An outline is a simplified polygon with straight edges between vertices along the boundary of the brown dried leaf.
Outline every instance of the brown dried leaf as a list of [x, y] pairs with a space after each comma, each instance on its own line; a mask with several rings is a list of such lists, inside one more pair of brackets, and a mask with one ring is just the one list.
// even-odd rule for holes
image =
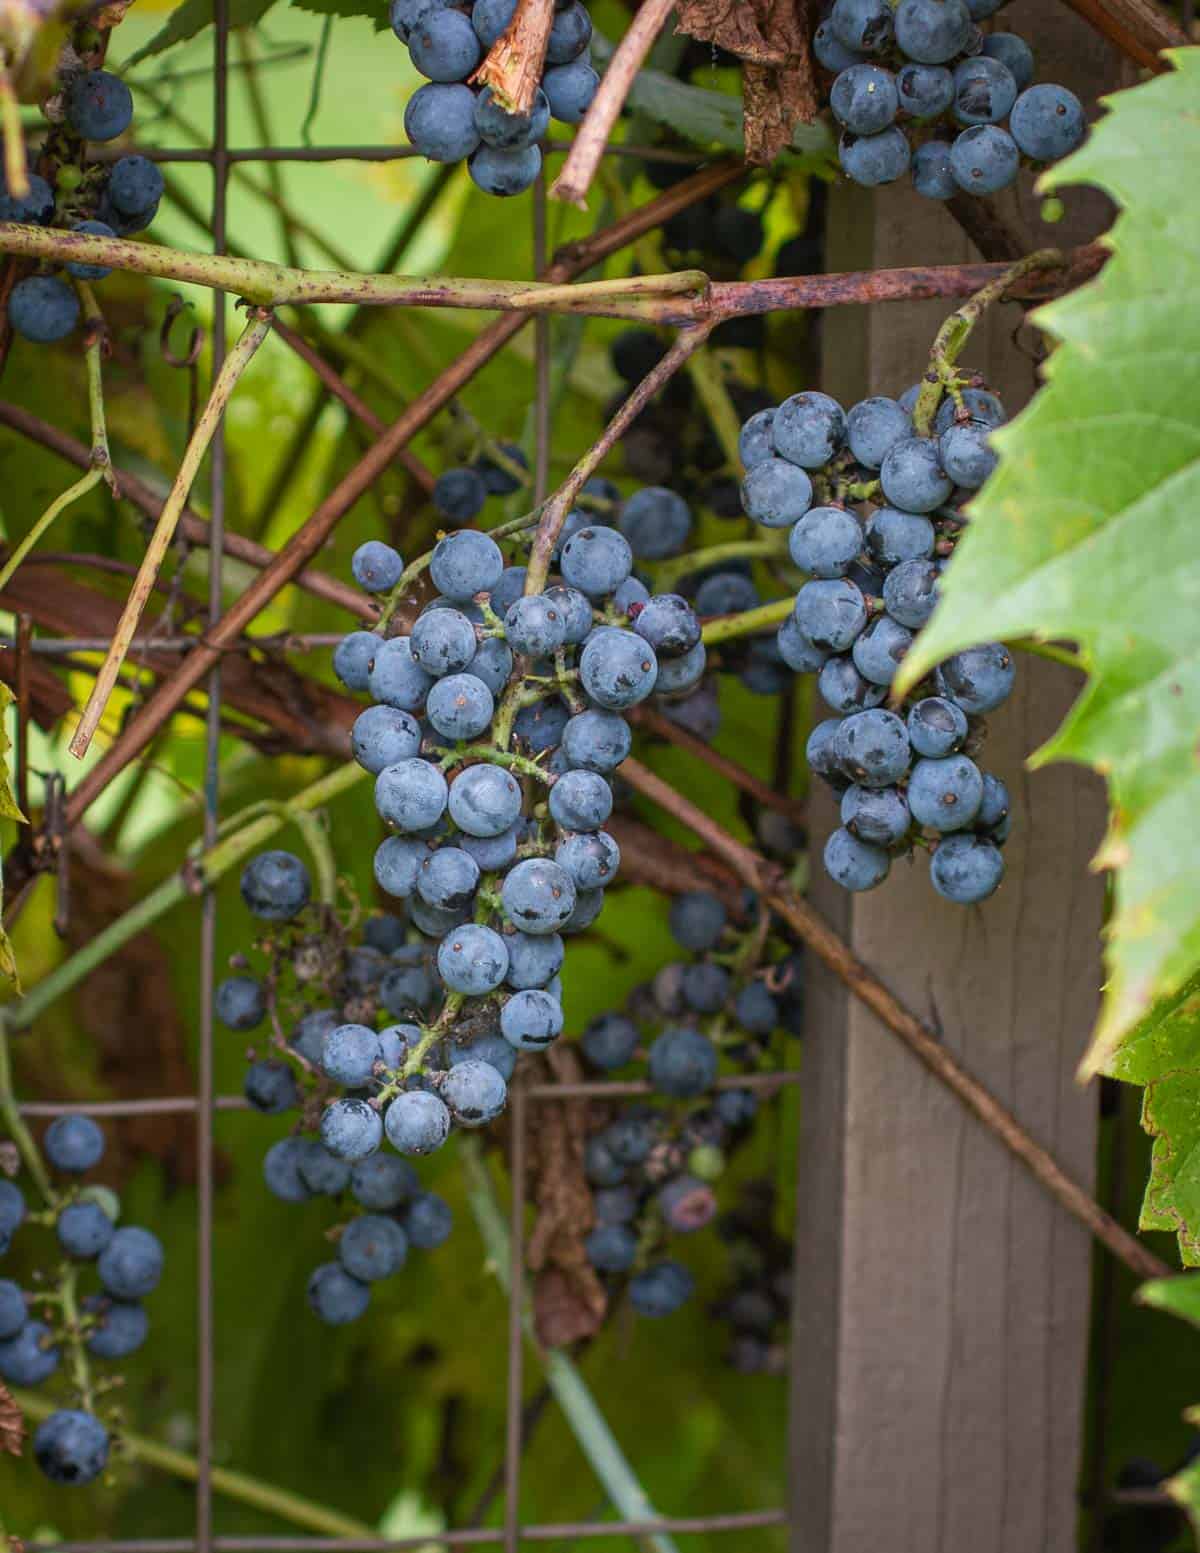
[[18, 1457], [22, 1456], [25, 1440], [25, 1424], [23, 1415], [15, 1400], [4, 1384], [0, 1381], [0, 1453], [6, 1453]]
[[780, 68], [747, 64], [743, 73], [743, 91], [745, 115], [745, 146], [747, 160], [756, 165], [767, 165], [786, 148], [798, 123], [811, 122], [817, 108], [810, 61], [805, 57]]
[[767, 164], [787, 146], [797, 123], [809, 123], [816, 117], [818, 103], [809, 44], [809, 0], [678, 0], [679, 30], [701, 41], [711, 42], [743, 59], [746, 156], [752, 163]]

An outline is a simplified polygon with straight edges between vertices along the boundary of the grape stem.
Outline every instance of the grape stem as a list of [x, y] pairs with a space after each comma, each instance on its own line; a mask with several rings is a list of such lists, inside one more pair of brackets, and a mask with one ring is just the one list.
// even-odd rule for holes
[[793, 613], [796, 599], [792, 596], [765, 604], [754, 609], [734, 614], [712, 617], [705, 621], [702, 628], [702, 639], [707, 646], [759, 633], [781, 624]]
[[8, 192], [21, 200], [30, 193], [30, 186], [25, 141], [18, 100], [6, 61], [0, 61], [0, 132], [3, 136], [3, 169]]
[[543, 73], [547, 48], [555, 10], [554, 0], [519, 0], [510, 23], [493, 44], [485, 58], [470, 78], [471, 84], [480, 87], [490, 87], [499, 106], [509, 113], [525, 116], [531, 114]]
[[698, 549], [660, 564], [654, 571], [655, 592], [669, 592], [685, 577], [729, 560], [778, 558], [787, 555], [787, 541], [786, 530], [776, 530], [776, 537], [731, 541]]

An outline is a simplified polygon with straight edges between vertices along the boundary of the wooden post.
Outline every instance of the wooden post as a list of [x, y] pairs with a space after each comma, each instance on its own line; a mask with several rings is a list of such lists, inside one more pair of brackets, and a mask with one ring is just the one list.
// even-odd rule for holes
[[[837, 982], [813, 965], [807, 1028], [794, 1324], [793, 1553], [1064, 1553], [1075, 1546], [1089, 1306], [1090, 1247], [1087, 1235]], [[827, 880], [818, 858], [826, 836], [838, 823], [835, 804], [819, 782], [813, 810], [814, 900], [888, 985], [939, 1029], [970, 1070], [992, 1088], [1079, 1181], [1094, 1180], [1097, 1094], [1078, 1086], [1073, 1075], [1098, 1007], [1103, 885], [1088, 869], [1105, 825], [1102, 785], [1088, 773], [1061, 764], [1032, 776], [1022, 763], [1055, 729], [1079, 690], [1079, 678], [1055, 665], [1019, 654], [1018, 691], [992, 718], [982, 765], [1005, 778], [1014, 797], [1015, 821], [1002, 891], [982, 908], [955, 908], [935, 896], [924, 859], [900, 863], [878, 892], [851, 898]], [[967, 260], [975, 253], [947, 212], [902, 187], [871, 194], [842, 184], [830, 200], [828, 271]], [[871, 393], [898, 395], [918, 378], [946, 303], [834, 310], [823, 319], [824, 388], [848, 405]], [[1038, 57], [1038, 79], [1065, 83], [1089, 103], [1121, 83], [1119, 60], [1083, 21], [1048, 0], [1019, 0], [995, 20], [1029, 40]], [[1036, 388], [1031, 333], [1011, 305], [978, 329], [963, 361], [984, 371], [1014, 413]], [[1027, 178], [1004, 207], [1030, 249], [1089, 238], [1108, 224], [1101, 200], [1069, 192], [1065, 221], [1047, 228]]]

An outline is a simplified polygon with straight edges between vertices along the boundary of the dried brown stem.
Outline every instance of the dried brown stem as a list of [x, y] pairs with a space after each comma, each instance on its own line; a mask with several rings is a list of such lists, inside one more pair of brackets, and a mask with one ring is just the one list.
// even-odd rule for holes
[[808, 818], [804, 801], [776, 791], [734, 760], [718, 751], [687, 729], [676, 724], [648, 705], [642, 705], [631, 714], [633, 721], [641, 727], [692, 755], [764, 807], [769, 808], [800, 824], [805, 824]]
[[598, 90], [580, 126], [563, 166], [549, 193], [554, 197], [585, 208], [587, 195], [614, 127], [637, 75], [674, 7], [675, 0], [644, 0], [609, 62]]
[[1167, 1276], [1170, 1270], [1089, 1195], [1024, 1128], [1020, 1121], [977, 1080], [939, 1040], [936, 1034], [897, 998], [853, 952], [816, 911], [783, 881], [780, 871], [713, 821], [706, 813], [641, 763], [629, 758], [618, 771], [633, 788], [672, 815], [726, 860], [821, 960], [973, 1115], [1028, 1169], [1047, 1191], [1140, 1279]]
[[548, 40], [554, 17], [554, 0], [519, 0], [513, 18], [470, 79], [475, 86], [490, 86], [501, 106], [514, 114], [526, 116], [531, 114], [542, 75]]
[[1162, 50], [1187, 46], [1190, 41], [1183, 30], [1152, 0], [1065, 0], [1066, 4], [1137, 64], [1160, 73], [1171, 67], [1161, 56]]

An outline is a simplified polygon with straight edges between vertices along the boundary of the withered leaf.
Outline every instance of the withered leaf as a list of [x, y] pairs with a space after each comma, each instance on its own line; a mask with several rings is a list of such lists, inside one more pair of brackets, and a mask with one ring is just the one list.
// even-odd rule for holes
[[[586, 1286], [587, 1281], [570, 1275], [558, 1266], [548, 1266], [535, 1276], [533, 1291], [533, 1309], [535, 1328], [540, 1342], [549, 1347], [564, 1347], [593, 1335], [601, 1324], [606, 1303], [603, 1290], [599, 1288], [598, 1301], [595, 1291]], [[593, 1272], [590, 1280], [599, 1285]]]
[[811, 121], [815, 111], [815, 94], [810, 62], [805, 58], [780, 68], [747, 64], [743, 71], [746, 159], [756, 165], [767, 165], [789, 144], [796, 124]]
[[23, 1414], [6, 1386], [0, 1381], [0, 1452], [19, 1457], [23, 1454], [25, 1435], [25, 1426]]

